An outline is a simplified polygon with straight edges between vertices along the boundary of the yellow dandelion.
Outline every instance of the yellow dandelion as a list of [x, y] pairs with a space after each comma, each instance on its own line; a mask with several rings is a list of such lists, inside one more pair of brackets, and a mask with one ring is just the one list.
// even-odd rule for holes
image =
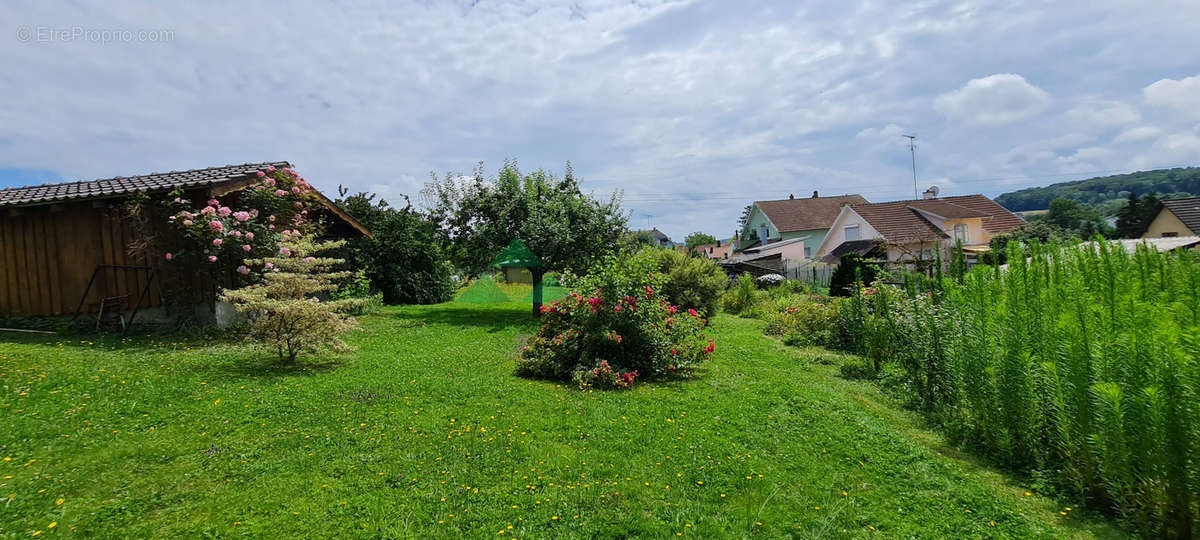
[[64, 499], [62, 498], [60, 498], [55, 501], [56, 506], [57, 505], [61, 505], [64, 503]]

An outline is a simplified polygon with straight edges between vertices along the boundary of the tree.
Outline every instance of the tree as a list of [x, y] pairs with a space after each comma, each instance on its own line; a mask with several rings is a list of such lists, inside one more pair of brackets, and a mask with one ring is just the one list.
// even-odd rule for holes
[[342, 247], [345, 241], [314, 243], [310, 237], [302, 235], [285, 235], [277, 256], [246, 260], [246, 265], [260, 267], [262, 280], [240, 289], [224, 291], [222, 300], [233, 303], [237, 311], [250, 317], [250, 337], [275, 349], [281, 362], [294, 363], [300, 352], [341, 351], [350, 349], [339, 337], [357, 327], [356, 322], [344, 312], [362, 304], [362, 299], [322, 300], [321, 294], [336, 289], [336, 282], [347, 277], [349, 272], [332, 272], [330, 268], [345, 263], [340, 259], [314, 257], [318, 253]]
[[438, 224], [450, 249], [449, 255], [453, 262], [475, 276], [487, 269], [493, 257], [516, 236], [540, 257], [548, 270], [564, 270], [581, 273], [606, 252], [620, 247], [627, 230], [628, 215], [621, 210], [619, 192], [615, 192], [606, 202], [582, 192], [569, 163], [562, 179], [544, 169], [522, 174], [515, 161], [507, 160], [494, 179], [485, 180], [481, 163], [471, 177], [449, 174], [441, 181], [434, 177], [421, 194], [429, 207], [431, 219]]
[[852, 296], [856, 282], [865, 285], [869, 285], [874, 282], [880, 272], [877, 264], [869, 262], [857, 253], [848, 253], [841, 256], [840, 260], [831, 277], [830, 286], [830, 296]]
[[685, 237], [685, 245], [689, 251], [693, 250], [697, 246], [709, 244], [716, 244], [717, 240], [714, 236], [701, 232], [693, 232]]
[[1116, 212], [1117, 219], [1115, 235], [1119, 238], [1137, 238], [1141, 236], [1162, 207], [1161, 200], [1157, 193], [1150, 193], [1140, 197], [1131, 192], [1128, 197], [1126, 204]]
[[1043, 219], [1048, 223], [1062, 228], [1083, 238], [1090, 238], [1097, 235], [1108, 236], [1113, 235], [1113, 229], [1096, 210], [1082, 205], [1078, 202], [1070, 199], [1060, 198], [1051, 202], [1048, 212]]
[[363, 192], [347, 196], [347, 190], [339, 186], [339, 199], [334, 202], [369, 229], [374, 237], [359, 237], [349, 241], [347, 259], [351, 267], [364, 269], [374, 291], [382, 293], [384, 302], [388, 304], [429, 304], [447, 301], [453, 297], [454, 285], [451, 279], [451, 269], [441, 248], [436, 224], [409, 204], [402, 208], [391, 207], [384, 199], [376, 200], [376, 194]]

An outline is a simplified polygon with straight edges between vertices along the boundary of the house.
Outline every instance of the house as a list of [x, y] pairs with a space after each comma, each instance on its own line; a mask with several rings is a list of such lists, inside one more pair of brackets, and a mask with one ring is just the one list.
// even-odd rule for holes
[[1141, 237], [1146, 238], [1163, 238], [1189, 236], [1195, 236], [1200, 234], [1200, 197], [1192, 198], [1164, 200], [1158, 212]]
[[788, 251], [794, 252], [797, 259], [812, 257], [825, 238], [833, 222], [843, 207], [849, 205], [867, 203], [866, 199], [858, 194], [822, 197], [815, 190], [811, 198], [796, 198], [792, 196], [783, 200], [756, 201], [751, 205], [745, 226], [739, 233], [740, 240], [734, 251], [743, 251], [750, 248], [788, 240], [798, 240], [799, 244]]
[[652, 228], [650, 231], [642, 230], [634, 231], [633, 234], [638, 235], [646, 234], [650, 236], [659, 247], [673, 248], [677, 246], [666, 234], [656, 228]]
[[[163, 305], [161, 284], [173, 275], [162, 254], [133, 247], [150, 243], [140, 235], [124, 208], [133, 196], [143, 193], [155, 202], [177, 189], [194, 202], [218, 197], [235, 202], [242, 190], [258, 184], [260, 171], [291, 167], [287, 162], [236, 165], [105, 179], [0, 189], [0, 316], [15, 317], [70, 315], [79, 310], [98, 309], [102, 299], [119, 299], [120, 310], [141, 309]], [[333, 237], [369, 236], [371, 232], [314, 189], [316, 218], [324, 222], [326, 235]]]
[[981, 194], [938, 198], [932, 188], [923, 199], [852, 205], [842, 208], [817, 252], [817, 257], [833, 264], [844, 254], [855, 252], [876, 260], [917, 265], [935, 261], [939, 250], [944, 261], [956, 245], [961, 243], [969, 256], [987, 251], [991, 237], [1014, 230], [1025, 221]]
[[693, 247], [692, 251], [711, 259], [724, 259], [728, 257], [731, 249], [731, 242], [719, 240], [714, 244], [704, 244]]

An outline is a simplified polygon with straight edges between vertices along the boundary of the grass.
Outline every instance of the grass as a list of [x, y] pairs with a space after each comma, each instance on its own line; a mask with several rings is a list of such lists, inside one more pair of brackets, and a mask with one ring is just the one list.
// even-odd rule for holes
[[350, 357], [313, 361], [299, 368], [282, 368], [236, 341], [148, 337], [87, 341], [0, 335], [0, 434], [0, 537], [69, 534], [84, 536], [461, 537], [882, 537], [1120, 537], [1101, 520], [1071, 514], [1058, 502], [1031, 495], [999, 474], [954, 453], [869, 384], [838, 379], [831, 352], [792, 349], [761, 335], [762, 322], [726, 316], [716, 318], [717, 352], [696, 380], [642, 385], [625, 392], [585, 392], [562, 385], [513, 377], [510, 354], [519, 336], [535, 330], [525, 304], [452, 304], [388, 309], [363, 319], [364, 329], [351, 339], [359, 351]]

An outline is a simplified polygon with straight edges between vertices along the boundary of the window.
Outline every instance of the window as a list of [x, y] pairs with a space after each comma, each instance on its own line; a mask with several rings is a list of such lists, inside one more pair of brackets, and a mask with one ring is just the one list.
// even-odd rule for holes
[[858, 240], [861, 238], [859, 225], [849, 225], [844, 227], [844, 240], [847, 241]]
[[956, 224], [954, 227], [954, 237], [956, 242], [960, 242], [965, 245], [969, 243], [968, 224]]
[[1163, 238], [1173, 237], [1177, 237], [1179, 233], [1175, 232], [1163, 232], [1162, 235]]
[[804, 246], [804, 257], [807, 258], [811, 258], [811, 247], [806, 246], [805, 248]]

